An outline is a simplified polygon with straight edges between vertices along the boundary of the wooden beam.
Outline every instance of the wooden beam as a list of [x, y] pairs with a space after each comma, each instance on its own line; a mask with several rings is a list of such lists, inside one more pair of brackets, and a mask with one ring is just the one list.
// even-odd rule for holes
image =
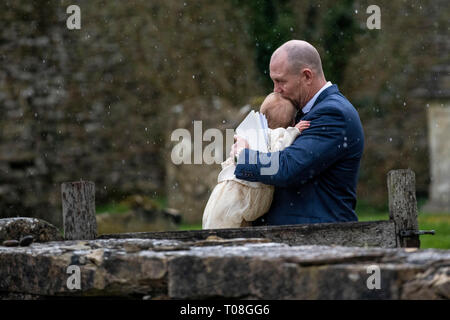
[[355, 222], [335, 223], [312, 224], [294, 225], [250, 227], [227, 229], [195, 230], [183, 231], [153, 232], [122, 233], [118, 234], [107, 234], [99, 236], [99, 239], [109, 239], [113, 238], [120, 239], [130, 238], [151, 239], [168, 239], [186, 241], [204, 240], [210, 236], [215, 236], [226, 239], [239, 238], [265, 238], [275, 242], [284, 243], [291, 245], [335, 245], [365, 247], [379, 247], [392, 248], [397, 246], [395, 230], [395, 225], [393, 221], [384, 221]]

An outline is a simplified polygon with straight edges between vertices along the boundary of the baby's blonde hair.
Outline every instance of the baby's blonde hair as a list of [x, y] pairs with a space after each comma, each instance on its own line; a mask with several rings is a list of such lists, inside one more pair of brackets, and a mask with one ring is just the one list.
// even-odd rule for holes
[[292, 103], [288, 100], [282, 97], [281, 94], [273, 92], [266, 97], [262, 104], [260, 108], [260, 112], [266, 116], [268, 123], [269, 128], [273, 129], [281, 127], [286, 128], [290, 126], [295, 126], [295, 121], [296, 109]]

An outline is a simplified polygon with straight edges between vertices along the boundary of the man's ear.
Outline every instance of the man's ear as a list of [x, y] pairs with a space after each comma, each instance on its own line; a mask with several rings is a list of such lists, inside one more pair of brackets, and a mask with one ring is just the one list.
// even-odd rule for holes
[[304, 68], [302, 71], [302, 76], [306, 84], [311, 84], [313, 79], [313, 74], [312, 70], [308, 68]]

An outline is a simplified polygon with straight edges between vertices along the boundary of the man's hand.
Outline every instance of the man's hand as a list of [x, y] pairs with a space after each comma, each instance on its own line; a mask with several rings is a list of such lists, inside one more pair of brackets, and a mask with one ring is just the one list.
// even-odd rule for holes
[[306, 129], [309, 128], [310, 125], [310, 121], [302, 120], [294, 126], [301, 132]]
[[234, 139], [235, 143], [232, 145], [230, 153], [230, 157], [234, 158], [240, 151], [244, 149], [249, 147], [248, 142], [243, 138], [239, 136], [235, 135], [234, 134]]

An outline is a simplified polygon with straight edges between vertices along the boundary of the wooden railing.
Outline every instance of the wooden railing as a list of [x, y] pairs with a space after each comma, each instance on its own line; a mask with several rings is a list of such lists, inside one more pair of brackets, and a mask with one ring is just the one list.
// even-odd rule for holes
[[204, 240], [212, 236], [228, 239], [237, 238], [264, 238], [291, 245], [332, 245], [368, 247], [385, 247], [389, 248], [400, 247], [420, 247], [419, 234], [434, 234], [434, 231], [419, 231], [415, 185], [415, 174], [411, 169], [391, 170], [387, 176], [387, 182], [389, 197], [389, 220], [380, 221], [360, 222], [327, 223], [277, 226], [265, 226], [224, 229], [154, 232], [146, 232], [111, 234], [97, 236], [95, 220], [95, 190], [91, 182], [83, 181], [63, 184], [62, 190], [64, 230], [66, 239], [91, 239], [130, 238], [153, 239], [168, 239], [186, 241]]

